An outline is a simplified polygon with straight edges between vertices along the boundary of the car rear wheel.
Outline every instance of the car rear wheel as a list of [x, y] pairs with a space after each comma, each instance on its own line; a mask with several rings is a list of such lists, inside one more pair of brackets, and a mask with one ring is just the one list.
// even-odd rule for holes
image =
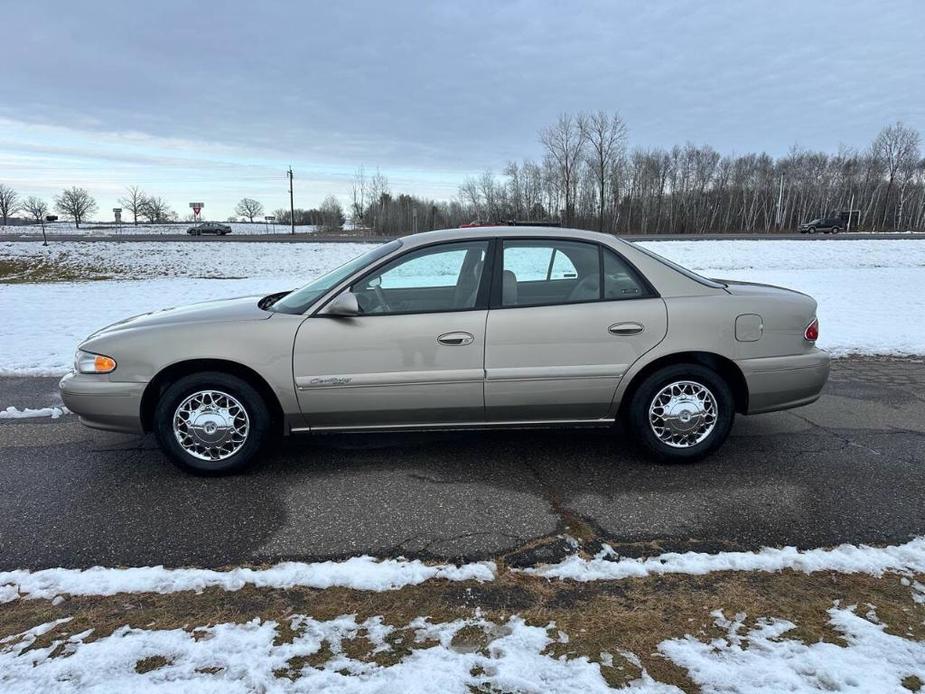
[[734, 419], [734, 400], [729, 386], [721, 376], [709, 368], [695, 364], [681, 364], [666, 367], [648, 376], [632, 395], [627, 413], [631, 431], [646, 454], [655, 459], [665, 461], [689, 461], [702, 458], [716, 450], [727, 438]]
[[154, 412], [154, 432], [161, 448], [175, 464], [187, 471], [199, 474], [223, 474], [242, 470], [256, 460], [269, 435], [271, 416], [266, 404], [258, 392], [245, 381], [229, 374], [218, 372], [204, 372], [183, 377], [169, 386], [160, 397]]

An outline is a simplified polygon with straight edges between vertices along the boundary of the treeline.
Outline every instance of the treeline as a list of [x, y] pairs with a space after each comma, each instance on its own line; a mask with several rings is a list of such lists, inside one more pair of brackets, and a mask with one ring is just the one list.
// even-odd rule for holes
[[327, 196], [318, 208], [306, 209], [295, 208], [292, 215], [289, 210], [281, 208], [274, 211], [277, 224], [290, 225], [293, 218], [296, 226], [313, 225], [326, 232], [340, 231], [346, 220], [343, 208], [335, 196]]
[[562, 115], [556, 123], [538, 134], [545, 154], [541, 161], [509, 162], [499, 176], [490, 171], [464, 181], [454, 202], [438, 202], [390, 192], [387, 179], [378, 172], [370, 177], [360, 168], [355, 178], [351, 211], [356, 222], [384, 235], [456, 226], [470, 221], [495, 222], [512, 220], [559, 221], [564, 225], [621, 234], [759, 232], [792, 231], [803, 221], [822, 216], [842, 217], [854, 229], [866, 231], [925, 230], [925, 167], [917, 131], [899, 122], [884, 128], [864, 149], [844, 147], [834, 154], [795, 148], [778, 159], [767, 154], [722, 155], [710, 146], [683, 145], [665, 149], [627, 148], [626, 127], [618, 114]]

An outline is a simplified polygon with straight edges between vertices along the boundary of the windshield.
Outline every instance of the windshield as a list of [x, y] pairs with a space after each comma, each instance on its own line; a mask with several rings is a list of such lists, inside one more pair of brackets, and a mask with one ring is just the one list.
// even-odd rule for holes
[[271, 306], [269, 310], [277, 312], [293, 314], [301, 314], [319, 298], [348, 277], [364, 267], [390, 254], [401, 246], [401, 242], [396, 240], [374, 248], [366, 253], [351, 260], [330, 272], [317, 278], [301, 288], [290, 293]]
[[635, 248], [652, 258], [658, 261], [689, 278], [704, 285], [715, 288], [724, 288], [728, 286], [721, 282], [704, 277], [664, 257], [659, 255], [637, 243], [635, 243]]

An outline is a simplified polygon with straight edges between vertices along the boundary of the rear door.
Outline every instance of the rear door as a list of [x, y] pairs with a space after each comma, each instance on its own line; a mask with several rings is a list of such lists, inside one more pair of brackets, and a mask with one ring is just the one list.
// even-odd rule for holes
[[663, 300], [627, 261], [613, 250], [592, 242], [543, 238], [502, 240], [497, 252], [493, 297], [486, 330], [485, 389], [486, 418], [490, 421], [560, 421], [606, 419], [621, 376], [638, 357], [662, 341], [667, 329], [667, 312]]

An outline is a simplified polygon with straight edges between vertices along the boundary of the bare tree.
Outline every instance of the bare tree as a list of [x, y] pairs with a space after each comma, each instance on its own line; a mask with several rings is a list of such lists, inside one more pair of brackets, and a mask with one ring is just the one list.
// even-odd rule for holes
[[240, 200], [235, 209], [235, 213], [241, 217], [245, 217], [252, 223], [256, 217], [264, 214], [264, 208], [262, 204], [256, 200], [245, 197]]
[[459, 187], [459, 196], [462, 203], [470, 205], [474, 209], [476, 221], [487, 221], [487, 219], [482, 219], [481, 212], [481, 205], [482, 195], [479, 182], [477, 179], [468, 176]]
[[86, 189], [74, 186], [64, 190], [55, 199], [55, 208], [64, 215], [74, 220], [76, 227], [79, 228], [81, 223], [87, 215], [94, 213], [98, 208], [94, 199]]
[[342, 229], [345, 219], [342, 206], [335, 196], [329, 195], [322, 203], [319, 210], [321, 214], [322, 228], [323, 231], [338, 231]]
[[365, 172], [365, 168], [362, 164], [355, 172], [352, 187], [352, 194], [351, 213], [353, 224], [356, 226], [362, 224], [364, 215], [366, 208], [366, 194], [368, 189]]
[[626, 134], [626, 126], [619, 113], [609, 114], [603, 111], [599, 111], [584, 118], [585, 137], [588, 151], [587, 160], [596, 182], [598, 195], [599, 231], [604, 232], [606, 216], [606, 196], [609, 180], [613, 171], [615, 161], [622, 155], [625, 146]]
[[[887, 186], [883, 201], [883, 209], [882, 226], [886, 228], [891, 194], [898, 179], [901, 187], [913, 175], [920, 156], [919, 148], [920, 137], [917, 131], [898, 121], [894, 124], [886, 127], [877, 135], [872, 145], [873, 155], [881, 160], [886, 168]], [[900, 204], [894, 208], [894, 229], [900, 225], [905, 191], [901, 190]]]
[[145, 195], [139, 208], [139, 214], [145, 218], [150, 223], [156, 223], [170, 221], [174, 214], [170, 207], [168, 202], [162, 198], [153, 196]]
[[540, 139], [557, 173], [558, 184], [564, 196], [565, 207], [564, 212], [564, 221], [566, 226], [570, 226], [573, 220], [575, 189], [578, 170], [583, 157], [586, 138], [585, 118], [581, 113], [577, 117], [570, 114], [561, 114], [556, 124], [541, 131]]
[[0, 183], [0, 217], [2, 217], [2, 223], [5, 227], [7, 223], [8, 217], [19, 209], [17, 192], [11, 187], [4, 184]]
[[126, 196], [120, 198], [119, 203], [122, 207], [133, 215], [133, 222], [136, 227], [138, 224], [138, 218], [142, 213], [147, 196], [138, 186], [128, 186]]
[[42, 200], [35, 196], [30, 196], [22, 202], [22, 209], [30, 215], [36, 223], [42, 222], [48, 212], [48, 205]]

